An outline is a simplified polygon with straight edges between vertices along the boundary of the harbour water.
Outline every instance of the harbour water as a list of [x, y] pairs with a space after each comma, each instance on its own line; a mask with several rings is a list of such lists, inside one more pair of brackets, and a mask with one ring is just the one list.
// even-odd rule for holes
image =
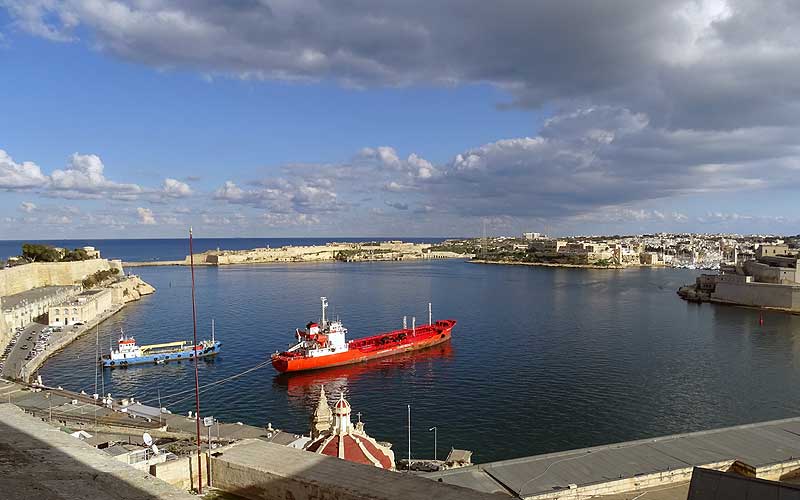
[[[633, 439], [799, 415], [800, 411], [800, 317], [768, 312], [760, 326], [758, 311], [734, 307], [699, 305], [680, 300], [674, 290], [694, 279], [695, 271], [671, 269], [590, 270], [470, 264], [462, 261], [350, 263], [238, 266], [196, 269], [200, 338], [209, 337], [212, 317], [224, 350], [216, 359], [200, 362], [200, 385], [225, 380], [267, 360], [270, 353], [291, 343], [294, 329], [319, 316], [319, 296], [329, 297], [329, 313], [340, 316], [353, 338], [401, 326], [403, 314], [425, 322], [428, 300], [433, 302], [434, 318], [455, 318], [459, 322], [448, 345], [412, 355], [296, 376], [278, 376], [269, 365], [203, 391], [203, 412], [227, 420], [305, 432], [322, 382], [329, 393], [343, 390], [373, 436], [393, 443], [398, 458], [406, 456], [406, 404], [412, 407], [412, 455], [433, 456], [433, 426], [437, 426], [440, 458], [451, 446], [476, 450], [474, 460], [482, 462]], [[158, 290], [99, 326], [99, 347], [104, 352], [122, 329], [143, 344], [191, 338], [190, 276], [188, 267], [136, 268], [136, 272]], [[100, 384], [117, 397], [131, 396], [157, 405], [160, 393], [163, 405], [184, 413], [194, 405], [192, 364], [186, 363], [107, 370]], [[45, 382], [92, 393], [95, 382], [95, 336], [85, 336], [49, 361], [41, 371]]]

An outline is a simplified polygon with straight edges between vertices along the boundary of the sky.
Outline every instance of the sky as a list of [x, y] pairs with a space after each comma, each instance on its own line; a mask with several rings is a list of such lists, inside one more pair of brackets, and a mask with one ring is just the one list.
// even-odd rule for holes
[[197, 237], [480, 236], [484, 222], [490, 235], [535, 231], [555, 235], [672, 232], [800, 234], [800, 2], [775, 0], [766, 8], [758, 0], [604, 0], [494, 0], [387, 1], [375, 0], [0, 0], [0, 239], [182, 237], [191, 224]]

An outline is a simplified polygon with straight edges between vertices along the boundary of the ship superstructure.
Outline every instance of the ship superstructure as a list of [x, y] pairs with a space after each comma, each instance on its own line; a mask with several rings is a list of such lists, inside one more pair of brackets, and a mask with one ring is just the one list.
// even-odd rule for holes
[[326, 314], [328, 305], [327, 297], [321, 297], [322, 315], [320, 322], [308, 323], [305, 330], [297, 329], [295, 333], [296, 343], [284, 352], [277, 352], [272, 355], [272, 363], [275, 369], [282, 373], [317, 369], [354, 363], [429, 347], [449, 340], [455, 320], [444, 320], [432, 321], [429, 303], [429, 324], [417, 327], [414, 320], [411, 328], [406, 328], [405, 321], [403, 329], [349, 341], [346, 340], [347, 330], [339, 320], [329, 321]]

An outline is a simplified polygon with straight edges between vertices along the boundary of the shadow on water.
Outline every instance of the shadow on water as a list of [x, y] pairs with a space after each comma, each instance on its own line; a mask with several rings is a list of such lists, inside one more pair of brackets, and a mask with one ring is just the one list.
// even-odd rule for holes
[[446, 343], [415, 352], [399, 354], [394, 356], [354, 364], [311, 371], [276, 375], [273, 379], [273, 385], [279, 390], [286, 391], [290, 403], [305, 409], [318, 398], [320, 387], [324, 386], [327, 394], [336, 394], [343, 393], [349, 397], [349, 385], [355, 382], [361, 377], [369, 375], [390, 379], [394, 377], [399, 373], [416, 367], [432, 360], [441, 360], [446, 361], [454, 359], [455, 353], [450, 341]]

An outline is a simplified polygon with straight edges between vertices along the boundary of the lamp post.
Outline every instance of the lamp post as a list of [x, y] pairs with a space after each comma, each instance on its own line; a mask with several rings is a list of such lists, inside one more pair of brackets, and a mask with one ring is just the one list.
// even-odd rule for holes
[[432, 431], [434, 432], [434, 461], [437, 461], [437, 438], [438, 428], [436, 426], [429, 428], [429, 432]]
[[411, 461], [412, 457], [411, 450], [411, 405], [409, 404], [407, 405], [408, 417], [408, 472], [412, 471], [411, 470]]

